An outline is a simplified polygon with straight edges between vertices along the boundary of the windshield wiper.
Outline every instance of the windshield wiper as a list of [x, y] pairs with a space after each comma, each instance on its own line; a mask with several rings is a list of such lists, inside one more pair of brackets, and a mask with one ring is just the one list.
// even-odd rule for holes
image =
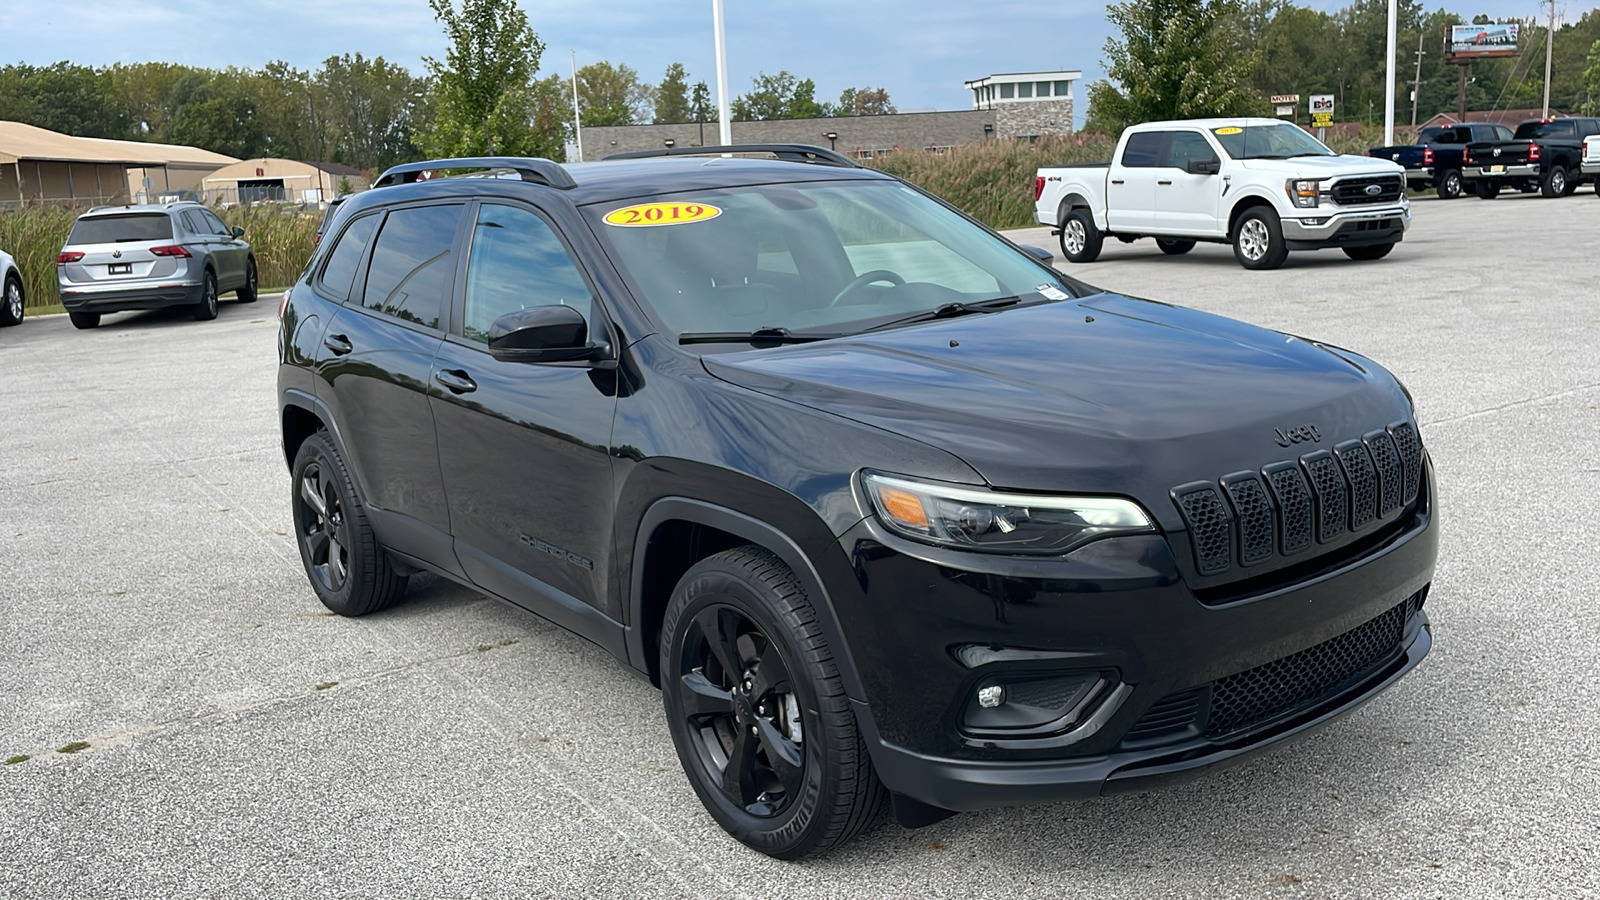
[[814, 333], [793, 333], [782, 327], [765, 327], [749, 332], [718, 332], [684, 333], [678, 336], [679, 345], [719, 343], [783, 344], [796, 344], [823, 340], [842, 336], [838, 334]]
[[865, 333], [921, 322], [948, 318], [977, 313], [990, 313], [1020, 303], [1020, 296], [1008, 296], [968, 303], [947, 303], [933, 309], [899, 318], [865, 329]]

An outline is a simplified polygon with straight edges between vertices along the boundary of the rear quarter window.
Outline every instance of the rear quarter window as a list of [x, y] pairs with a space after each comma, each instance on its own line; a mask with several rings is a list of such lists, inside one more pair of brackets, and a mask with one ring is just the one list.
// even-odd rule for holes
[[1121, 166], [1131, 168], [1151, 168], [1161, 166], [1165, 160], [1167, 143], [1171, 136], [1169, 132], [1144, 132], [1130, 135], [1124, 149]]
[[167, 213], [149, 213], [143, 214], [101, 216], [78, 219], [67, 239], [68, 244], [93, 244], [171, 240], [173, 236], [172, 222]]
[[359, 263], [379, 219], [379, 215], [368, 215], [353, 220], [340, 236], [323, 269], [320, 284], [323, 293], [332, 299], [342, 301], [349, 298]]

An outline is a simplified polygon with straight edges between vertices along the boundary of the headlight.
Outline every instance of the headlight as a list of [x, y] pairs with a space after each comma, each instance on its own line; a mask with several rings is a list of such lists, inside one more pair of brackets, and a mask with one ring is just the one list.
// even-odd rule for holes
[[1319, 180], [1291, 180], [1286, 181], [1286, 192], [1294, 205], [1299, 208], [1317, 208], [1320, 186]]
[[912, 539], [958, 549], [1007, 554], [1060, 555], [1100, 536], [1152, 532], [1156, 529], [1147, 515], [1135, 502], [1118, 498], [1022, 495], [918, 481], [871, 472], [863, 473], [863, 485], [879, 521], [892, 532]]

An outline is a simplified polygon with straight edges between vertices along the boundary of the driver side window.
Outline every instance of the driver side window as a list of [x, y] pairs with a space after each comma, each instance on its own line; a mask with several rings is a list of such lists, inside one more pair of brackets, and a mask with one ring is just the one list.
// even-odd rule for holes
[[1190, 162], [1220, 162], [1204, 137], [1198, 133], [1185, 131], [1173, 133], [1168, 163], [1169, 167], [1186, 170]]
[[592, 295], [566, 248], [546, 220], [524, 208], [485, 203], [480, 208], [474, 225], [467, 271], [463, 328], [463, 337], [486, 345], [493, 321], [509, 313], [540, 306], [561, 305], [576, 308], [594, 328]]

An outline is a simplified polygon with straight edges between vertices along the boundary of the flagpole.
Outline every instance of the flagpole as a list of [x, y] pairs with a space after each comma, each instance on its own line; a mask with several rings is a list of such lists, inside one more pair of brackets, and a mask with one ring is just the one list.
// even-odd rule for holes
[[723, 0], [713, 0], [715, 46], [717, 70], [720, 143], [725, 146], [732, 144], [726, 61], [726, 45], [723, 10]]
[[579, 109], [579, 101], [575, 62], [575, 50], [572, 50], [570, 58], [571, 62], [574, 111], [575, 138], [579, 162], [583, 162], [583, 149], [581, 135], [581, 115]]

